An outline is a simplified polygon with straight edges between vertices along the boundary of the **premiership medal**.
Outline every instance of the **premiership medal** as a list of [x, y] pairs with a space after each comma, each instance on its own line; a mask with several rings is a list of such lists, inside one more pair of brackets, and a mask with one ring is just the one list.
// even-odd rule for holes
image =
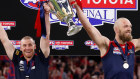
[[124, 61], [123, 67], [124, 69], [128, 69], [129, 68], [129, 64], [127, 62], [127, 56], [128, 52], [127, 43], [125, 45], [125, 55], [121, 47], [117, 41], [115, 39], [114, 41], [115, 43], [119, 48], [122, 54], [122, 57]]
[[128, 69], [129, 68], [129, 64], [126, 62], [124, 62], [123, 67], [124, 69]]

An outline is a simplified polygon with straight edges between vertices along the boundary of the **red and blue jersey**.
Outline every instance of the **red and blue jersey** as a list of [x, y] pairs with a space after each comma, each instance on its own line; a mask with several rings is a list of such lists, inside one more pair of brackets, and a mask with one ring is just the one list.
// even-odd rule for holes
[[[133, 79], [134, 65], [134, 57], [135, 47], [133, 43], [131, 42], [127, 42], [128, 53], [127, 57], [127, 61], [129, 65], [129, 67], [130, 68], [126, 69], [123, 67], [124, 61], [123, 56], [122, 58], [122, 53], [119, 48], [115, 43], [114, 41], [110, 41], [110, 43], [107, 51], [105, 55], [105, 56], [102, 57], [102, 61], [103, 65], [105, 79]], [[124, 53], [125, 50], [125, 45], [121, 45], [120, 43], [120, 45], [122, 49]]]
[[15, 76], [14, 65], [8, 57], [9, 56], [3, 55], [5, 56], [0, 56], [0, 60], [5, 62], [9, 62], [10, 63], [10, 67], [8, 73], [5, 75], [3, 75], [7, 78], [5, 79], [15, 79]]
[[36, 53], [35, 53], [33, 58], [28, 62], [27, 62], [22, 53], [22, 51], [16, 49], [14, 53], [12, 61], [13, 61], [15, 69], [15, 75], [16, 79], [26, 79], [26, 77], [29, 77], [29, 79], [48, 79], [48, 65], [49, 61], [48, 63], [48, 58], [45, 58], [45, 57], [41, 50], [40, 50]]

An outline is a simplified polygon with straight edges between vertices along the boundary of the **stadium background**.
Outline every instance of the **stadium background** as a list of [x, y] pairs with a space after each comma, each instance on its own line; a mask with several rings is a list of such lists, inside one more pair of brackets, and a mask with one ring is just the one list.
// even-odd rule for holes
[[[24, 36], [28, 35], [33, 37], [36, 41], [37, 46], [39, 46], [39, 38], [36, 38], [36, 30], [34, 29], [35, 19], [36, 21], [37, 10], [30, 9], [24, 6], [20, 1], [21, 0], [12, 0], [8, 1], [2, 0], [0, 3], [0, 21], [16, 21], [16, 26], [11, 28], [12, 29], [7, 31], [10, 40], [19, 40]], [[73, 40], [74, 42], [74, 46], [69, 46], [69, 49], [63, 50], [54, 50], [56, 49], [51, 50], [51, 55], [99, 55], [99, 51], [92, 50], [91, 51], [90, 46], [87, 46], [83, 43], [86, 41], [91, 39], [89, 37], [83, 28], [78, 34], [77, 34], [73, 36], [68, 37], [66, 34], [67, 30], [67, 27], [65, 27], [58, 24], [60, 23], [54, 23], [56, 24], [51, 24], [51, 34], [50, 39], [53, 40]], [[128, 18], [131, 22], [133, 26], [133, 30], [132, 34], [134, 38], [139, 38], [140, 36], [139, 25], [140, 17], [139, 13], [140, 13], [139, 9], [138, 11], [126, 11], [122, 10], [117, 12], [117, 17], [124, 17]], [[114, 40], [114, 37], [113, 24], [104, 23], [104, 25], [98, 26], [96, 26], [102, 34], [103, 35], [107, 37], [112, 40]], [[0, 44], [0, 54], [5, 54], [2, 48], [2, 44]], [[138, 56], [138, 53], [137, 54]]]
[[[34, 26], [37, 13], [37, 11], [26, 7], [21, 4], [20, 0], [2, 0], [0, 3], [0, 21], [16, 21], [16, 27], [12, 27], [10, 31], [9, 29], [7, 32], [10, 40], [19, 40], [24, 36], [28, 35], [33, 37], [36, 41], [37, 46], [39, 46], [39, 38], [36, 38], [36, 30], [34, 30]], [[54, 23], [56, 24], [51, 24], [51, 40], [73, 40], [74, 42], [74, 46], [69, 46], [69, 49], [63, 50], [59, 50], [51, 49], [51, 55], [50, 57], [56, 64], [56, 60], [60, 60], [66, 63], [68, 61], [63, 61], [64, 58], [71, 59], [73, 60], [73, 64], [74, 63], [74, 59], [77, 55], [79, 57], [76, 59], [80, 59], [82, 60], [86, 55], [88, 64], [89, 65], [90, 60], [94, 60], [97, 66], [99, 66], [101, 62], [100, 63], [99, 51], [93, 50], [93, 49], [91, 50], [89, 46], [85, 46], [84, 43], [85, 41], [90, 40], [89, 36], [87, 34], [84, 29], [77, 34], [73, 36], [69, 37], [66, 35], [67, 29], [67, 27], [60, 26], [59, 23]], [[139, 10], [137, 11], [118, 11], [117, 13], [117, 17], [124, 17], [128, 18], [131, 22], [133, 26], [132, 29], [133, 29], [132, 36], [133, 34], [133, 38], [138, 38], [140, 37], [140, 33], [139, 29], [140, 29], [139, 25], [140, 17], [140, 12]], [[114, 35], [113, 26], [112, 24], [105, 23], [104, 25], [97, 27], [102, 34], [112, 40], [114, 39]], [[0, 66], [4, 71], [4, 67], [7, 67], [6, 63], [9, 62], [9, 60], [6, 55], [3, 47], [1, 43], [0, 44], [0, 64], [1, 62]], [[137, 70], [140, 68], [139, 61], [140, 57], [139, 59], [140, 52], [137, 52], [136, 55], [135, 76], [138, 77], [134, 79], [140, 79], [140, 72]], [[10, 68], [7, 72], [8, 72], [7, 77], [7, 79], [14, 79], [14, 71], [12, 63], [10, 62], [10, 65], [8, 65]], [[57, 68], [55, 69], [60, 68], [60, 66], [58, 67], [55, 66], [59, 66], [58, 65], [54, 65], [54, 68]], [[92, 74], [93, 76], [98, 74]], [[54, 72], [52, 71], [50, 70], [50, 72]], [[61, 71], [59, 70], [58, 70], [59, 72]], [[102, 72], [101, 76], [103, 74]], [[60, 64], [63, 62], [59, 63]], [[97, 78], [92, 78], [95, 79]], [[102, 79], [104, 78], [99, 78]], [[51, 60], [50, 62], [52, 62]], [[80, 67], [79, 65], [78, 67]], [[10, 77], [9, 75], [10, 73]], [[58, 79], [57, 77], [56, 79]]]

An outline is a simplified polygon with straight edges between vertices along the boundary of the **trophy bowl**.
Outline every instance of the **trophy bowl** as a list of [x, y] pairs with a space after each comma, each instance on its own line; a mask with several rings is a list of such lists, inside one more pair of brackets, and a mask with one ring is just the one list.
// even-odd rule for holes
[[51, 3], [50, 4], [51, 11], [50, 12], [56, 16], [60, 21], [65, 22], [67, 23], [68, 27], [67, 35], [70, 36], [71, 36], [79, 32], [82, 28], [82, 26], [79, 26], [74, 23], [73, 18], [73, 12], [71, 6], [69, 4], [68, 0], [50, 0]]

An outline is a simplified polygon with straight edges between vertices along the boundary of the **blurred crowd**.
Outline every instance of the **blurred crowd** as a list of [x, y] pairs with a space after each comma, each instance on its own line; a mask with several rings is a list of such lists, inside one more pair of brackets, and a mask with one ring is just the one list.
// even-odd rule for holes
[[[100, 57], [96, 56], [50, 56], [49, 61], [49, 79], [104, 79], [104, 74], [102, 69], [102, 65]], [[7, 56], [0, 56], [0, 79], [15, 79], [14, 68], [13, 64], [12, 63], [8, 58]], [[135, 66], [134, 79], [140, 79], [140, 56], [136, 56]]]
[[49, 69], [49, 79], [103, 79], [104, 76], [102, 68], [102, 63], [100, 62], [96, 62], [95, 60], [91, 59], [87, 58], [89, 57], [73, 56], [74, 57], [68, 56], [60, 56], [54, 57], [56, 56], [51, 56], [50, 59], [49, 66], [50, 64]]
[[14, 65], [13, 64], [9, 59], [7, 56], [0, 56], [0, 79], [15, 79]]

